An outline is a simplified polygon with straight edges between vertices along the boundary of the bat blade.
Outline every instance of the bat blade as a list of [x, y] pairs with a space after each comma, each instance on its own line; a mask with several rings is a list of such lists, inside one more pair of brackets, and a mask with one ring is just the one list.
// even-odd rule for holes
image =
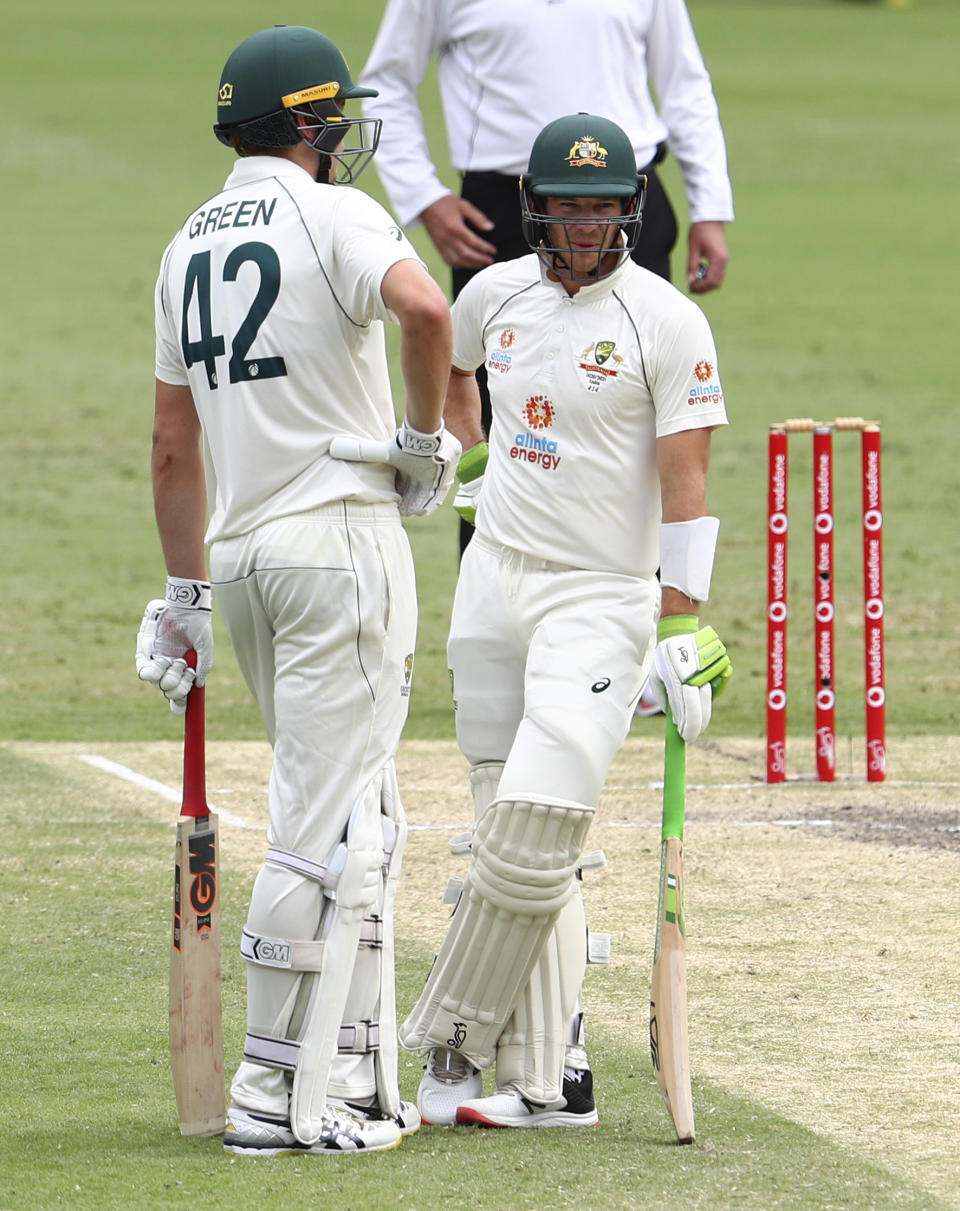
[[658, 914], [650, 998], [650, 1043], [652, 1063], [659, 1087], [671, 1115], [679, 1143], [689, 1143], [695, 1139], [694, 1115], [689, 1057], [686, 978], [686, 951], [683, 918], [683, 885], [682, 844], [685, 780], [685, 746], [668, 714], [665, 756], [663, 819]]
[[222, 1132], [225, 1120], [224, 1065], [221, 1014], [221, 964], [218, 818], [206, 803], [204, 740], [204, 689], [196, 686], [189, 693], [185, 726], [183, 803], [177, 824], [174, 877], [174, 910], [169, 987], [169, 1041], [172, 1073], [181, 1134], [188, 1136], [214, 1135]]

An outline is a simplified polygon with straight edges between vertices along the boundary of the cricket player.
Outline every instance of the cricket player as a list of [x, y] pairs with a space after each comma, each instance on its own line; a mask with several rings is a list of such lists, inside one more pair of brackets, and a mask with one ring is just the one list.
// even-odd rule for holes
[[[476, 533], [462, 560], [448, 642], [459, 746], [469, 762], [476, 811], [469, 870], [438, 957], [399, 1038], [405, 1047], [430, 1052], [417, 1099], [423, 1119], [430, 1124], [474, 1123], [506, 1127], [579, 1126], [598, 1122], [579, 1009], [588, 935], [577, 881], [584, 841], [612, 760], [627, 736], [634, 707], [648, 674], [686, 741], [694, 741], [709, 723], [713, 696], [732, 672], [723, 643], [697, 616], [709, 593], [720, 521], [707, 513], [706, 485], [711, 432], [727, 422], [711, 329], [696, 303], [629, 258], [640, 229], [645, 182], [625, 131], [604, 117], [580, 113], [554, 120], [537, 135], [520, 189], [524, 233], [532, 254], [481, 270], [454, 303], [454, 352], [445, 418], [464, 445], [456, 509], [475, 519]], [[493, 403], [489, 445], [484, 442], [474, 370], [485, 365]], [[495, 1064], [496, 1092], [482, 1097], [482, 1071]]]
[[[222, 191], [194, 210], [164, 253], [156, 290], [156, 398], [152, 464], [156, 516], [168, 574], [166, 598], [148, 604], [138, 639], [138, 672], [181, 710], [195, 677], [183, 659], [190, 647], [198, 653], [196, 684], [203, 684], [212, 664], [211, 591], [216, 597], [246, 682], [258, 702], [273, 751], [266, 856], [254, 887], [241, 946], [247, 965], [248, 1018], [243, 1060], [233, 1079], [224, 1147], [241, 1155], [368, 1153], [393, 1147], [420, 1124], [416, 1109], [399, 1096], [392, 908], [406, 831], [393, 764], [409, 703], [417, 614], [413, 563], [400, 515], [426, 514], [444, 500], [461, 446], [443, 427], [442, 408], [450, 361], [450, 316], [446, 299], [391, 216], [365, 194], [349, 188], [378, 146], [379, 122], [346, 116], [345, 102], [363, 95], [335, 44], [314, 29], [279, 25], [250, 36], [229, 56], [218, 86], [215, 135], [238, 156]], [[399, 321], [407, 415], [397, 431], [383, 340], [385, 321]]]

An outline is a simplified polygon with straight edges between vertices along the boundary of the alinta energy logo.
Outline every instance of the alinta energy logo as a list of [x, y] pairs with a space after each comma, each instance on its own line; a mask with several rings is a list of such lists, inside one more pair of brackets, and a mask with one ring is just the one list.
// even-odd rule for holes
[[218, 108], [232, 105], [233, 87], [231, 83], [225, 82], [220, 87], [218, 95]]
[[512, 355], [507, 351], [511, 349], [516, 340], [515, 330], [507, 328], [500, 332], [498, 343], [499, 348], [492, 349], [486, 363], [488, 370], [495, 370], [504, 374], [511, 368], [512, 360]]
[[720, 384], [715, 375], [714, 367], [710, 361], [700, 360], [696, 364], [693, 370], [693, 376], [698, 382], [690, 388], [687, 402], [689, 406], [708, 404], [723, 404], [724, 398]]
[[[536, 465], [544, 470], [552, 471], [558, 468], [562, 457], [558, 454], [559, 442], [530, 432], [517, 432], [509, 454], [512, 459]], [[524, 406], [523, 416], [530, 429], [542, 432], [553, 425], [556, 415], [555, 405], [543, 394], [529, 397]]]

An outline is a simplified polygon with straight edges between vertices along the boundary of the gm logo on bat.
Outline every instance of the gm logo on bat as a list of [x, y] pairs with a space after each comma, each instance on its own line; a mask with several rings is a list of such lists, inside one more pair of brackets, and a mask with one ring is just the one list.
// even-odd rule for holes
[[211, 832], [190, 837], [188, 842], [189, 856], [189, 870], [194, 877], [191, 885], [189, 898], [192, 907], [197, 914], [197, 929], [210, 928], [211, 922], [210, 914], [216, 901], [217, 889], [215, 854], [215, 835]]

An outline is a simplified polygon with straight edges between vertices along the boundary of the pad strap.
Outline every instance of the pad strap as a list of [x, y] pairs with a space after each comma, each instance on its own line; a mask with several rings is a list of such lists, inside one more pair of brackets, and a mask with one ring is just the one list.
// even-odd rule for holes
[[[251, 1033], [247, 1033], [244, 1043], [244, 1058], [249, 1061], [289, 1071], [296, 1071], [302, 1042], [294, 1039], [284, 1039]], [[336, 1049], [341, 1054], [364, 1054], [378, 1051], [380, 1046], [380, 1022], [359, 1022], [340, 1025]]]

